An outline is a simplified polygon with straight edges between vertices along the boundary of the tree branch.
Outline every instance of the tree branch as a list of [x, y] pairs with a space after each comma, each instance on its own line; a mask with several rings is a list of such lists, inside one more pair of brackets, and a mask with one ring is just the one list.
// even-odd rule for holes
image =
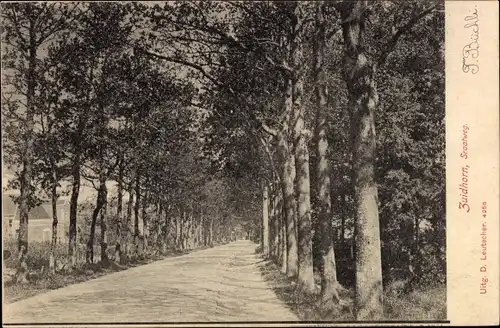
[[28, 44], [27, 40], [22, 34], [20, 28], [25, 27], [23, 28], [28, 28], [19, 24], [21, 23], [19, 22], [14, 9], [9, 9], [11, 10], [6, 10], [5, 13], [9, 13], [7, 15], [3, 15], [6, 19], [10, 20], [13, 24], [13, 29], [17, 35], [21, 42], [21, 47], [19, 49], [24, 50], [28, 48]]
[[46, 28], [43, 29], [38, 40], [36, 42], [37, 45], [41, 45], [52, 35], [60, 31], [71, 24], [80, 17], [84, 15], [89, 9], [83, 11], [78, 15], [67, 21], [67, 17], [72, 17], [73, 13], [79, 7], [79, 3], [76, 3], [65, 16], [64, 14], [55, 23], [51, 24], [47, 24]]
[[98, 179], [96, 177], [92, 177], [82, 172], [81, 175], [84, 179], [91, 183], [93, 187], [97, 190], [99, 190], [99, 187], [97, 187], [94, 181], [94, 179]]
[[[174, 24], [182, 26], [188, 26], [196, 30], [216, 35], [220, 37], [220, 43], [237, 48], [246, 52], [258, 52], [262, 53], [264, 59], [274, 67], [279, 70], [280, 70], [288, 76], [291, 76], [294, 72], [292, 68], [284, 61], [280, 63], [275, 62], [269, 55], [265, 53], [265, 49], [260, 45], [262, 42], [255, 38], [252, 43], [259, 44], [258, 48], [252, 48], [248, 46], [242, 41], [234, 35], [227, 33], [216, 28], [211, 26], [198, 26], [182, 22], [174, 21], [169, 20]], [[161, 19], [171, 19], [164, 16], [156, 16], [156, 18]], [[269, 41], [265, 41], [264, 43], [269, 43]]]
[[275, 176], [277, 177], [278, 181], [280, 181], [280, 177], [276, 168], [274, 164], [274, 162], [271, 151], [269, 147], [270, 140], [268, 141], [261, 137], [258, 137], [264, 147], [265, 150], [268, 156], [270, 163], [270, 165]]
[[135, 47], [135, 51], [155, 58], [160, 59], [179, 64], [187, 66], [196, 70], [202, 74], [206, 78], [214, 84], [220, 87], [224, 85], [212, 76], [200, 65], [190, 62], [186, 60], [175, 57], [170, 56], [166, 56], [151, 52], [141, 48]]
[[258, 121], [260, 125], [261, 129], [270, 135], [274, 137], [277, 136], [278, 132], [274, 129], [271, 128], [264, 123], [259, 120]]
[[393, 51], [396, 46], [399, 39], [402, 35], [408, 32], [423, 18], [434, 11], [440, 4], [440, 1], [427, 9], [423, 11], [418, 15], [414, 17], [409, 21], [398, 29], [393, 31], [392, 37], [383, 49], [383, 51], [374, 65], [374, 70], [377, 71], [384, 63], [389, 54]]

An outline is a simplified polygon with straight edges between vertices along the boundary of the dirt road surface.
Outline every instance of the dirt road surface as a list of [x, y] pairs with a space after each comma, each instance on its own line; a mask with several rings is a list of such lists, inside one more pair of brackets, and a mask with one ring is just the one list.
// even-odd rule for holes
[[104, 276], [96, 279], [55, 290], [7, 305], [3, 309], [4, 323], [71, 323], [180, 322], [291, 321], [298, 321], [297, 317], [279, 300], [263, 279], [259, 271], [258, 264], [261, 260], [255, 253], [255, 243], [245, 240], [241, 240], [229, 244], [190, 253]]

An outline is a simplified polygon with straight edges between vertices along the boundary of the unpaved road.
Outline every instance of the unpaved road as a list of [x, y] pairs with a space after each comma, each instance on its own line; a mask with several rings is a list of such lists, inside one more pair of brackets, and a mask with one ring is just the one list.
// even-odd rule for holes
[[4, 306], [4, 324], [15, 323], [51, 323], [158, 322], [269, 321], [297, 321], [298, 319], [276, 296], [263, 280], [258, 267], [259, 258], [254, 254], [256, 245], [250, 241], [242, 240], [225, 245], [155, 262], [150, 264], [107, 275], [96, 279], [55, 290]]

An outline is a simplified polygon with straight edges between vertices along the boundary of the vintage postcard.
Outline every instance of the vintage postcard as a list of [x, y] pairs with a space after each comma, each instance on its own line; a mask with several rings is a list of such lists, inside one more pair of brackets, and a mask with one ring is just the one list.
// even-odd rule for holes
[[1, 3], [2, 223], [2, 324], [6, 327], [153, 327], [424, 326], [499, 325], [499, 300], [499, 5], [497, 1], [389, 0], [336, 0], [328, 1], [260, 1], [6, 2]]

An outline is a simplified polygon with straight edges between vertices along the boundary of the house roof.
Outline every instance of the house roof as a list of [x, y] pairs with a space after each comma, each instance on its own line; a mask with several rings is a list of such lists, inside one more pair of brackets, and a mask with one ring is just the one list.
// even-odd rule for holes
[[[9, 195], [2, 195], [2, 214], [4, 218], [15, 215], [15, 219], [18, 220], [19, 218], [19, 213], [15, 210], [17, 210], [17, 205], [12, 199]], [[49, 219], [52, 217], [42, 205], [36, 207], [31, 209], [29, 213], [29, 220], [36, 219]]]
[[29, 219], [49, 219], [53, 216], [49, 215], [49, 214], [43, 206], [37, 206], [29, 211]]
[[2, 212], [3, 216], [14, 216], [17, 208], [17, 206], [9, 195], [2, 194]]

